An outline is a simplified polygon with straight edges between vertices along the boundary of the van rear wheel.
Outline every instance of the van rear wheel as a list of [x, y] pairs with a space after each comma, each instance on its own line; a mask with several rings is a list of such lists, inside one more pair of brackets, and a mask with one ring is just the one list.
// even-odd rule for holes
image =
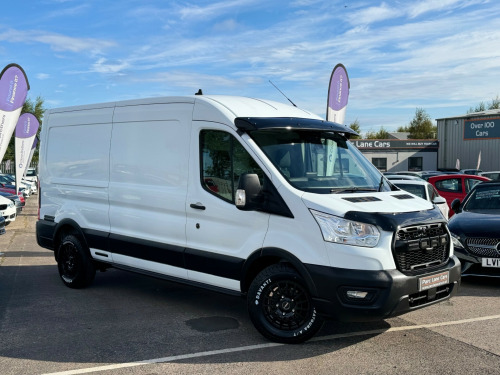
[[284, 263], [278, 263], [263, 270], [252, 282], [248, 291], [247, 304], [250, 317], [254, 325], [261, 334], [272, 341], [291, 344], [304, 342], [314, 336], [323, 325], [323, 321], [317, 314], [310, 294], [303, 279], [295, 269]]
[[64, 236], [58, 249], [58, 253], [57, 260], [59, 273], [62, 280], [65, 285], [71, 288], [83, 288], [88, 286], [93, 282], [95, 275], [95, 268], [93, 263], [81, 242], [74, 234], [68, 234]]

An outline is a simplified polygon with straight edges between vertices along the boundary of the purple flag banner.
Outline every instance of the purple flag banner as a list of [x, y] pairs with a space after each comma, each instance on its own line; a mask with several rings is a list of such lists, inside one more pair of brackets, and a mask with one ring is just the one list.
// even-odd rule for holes
[[7, 111], [13, 111], [22, 107], [26, 99], [27, 93], [29, 89], [29, 84], [24, 70], [18, 64], [10, 64], [4, 68], [0, 75], [0, 110]]
[[327, 111], [326, 120], [342, 124], [344, 123], [346, 107], [348, 102], [350, 84], [346, 69], [342, 64], [337, 64], [333, 70], [331, 75], [328, 94], [327, 105]]
[[2, 161], [18, 120], [29, 89], [29, 84], [25, 73], [19, 65], [15, 64], [10, 64], [4, 68], [0, 74], [0, 161]]
[[26, 170], [32, 147], [39, 127], [39, 123], [36, 117], [30, 113], [25, 113], [20, 116], [16, 127], [15, 136], [15, 151], [16, 173], [15, 171], [16, 179], [16, 195], [19, 189], [19, 185]]

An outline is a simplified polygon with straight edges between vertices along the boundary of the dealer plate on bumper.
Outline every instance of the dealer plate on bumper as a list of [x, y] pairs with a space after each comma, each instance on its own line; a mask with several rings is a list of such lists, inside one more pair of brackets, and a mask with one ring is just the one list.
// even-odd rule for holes
[[449, 282], [449, 271], [445, 271], [440, 273], [428, 276], [423, 277], [419, 279], [419, 291], [424, 291], [433, 288], [448, 284]]

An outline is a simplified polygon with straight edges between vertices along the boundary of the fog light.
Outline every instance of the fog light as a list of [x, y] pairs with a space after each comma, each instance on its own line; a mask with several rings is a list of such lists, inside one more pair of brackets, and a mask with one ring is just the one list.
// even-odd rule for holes
[[363, 291], [347, 290], [346, 294], [348, 298], [357, 299], [364, 299], [367, 297], [368, 293], [369, 292]]

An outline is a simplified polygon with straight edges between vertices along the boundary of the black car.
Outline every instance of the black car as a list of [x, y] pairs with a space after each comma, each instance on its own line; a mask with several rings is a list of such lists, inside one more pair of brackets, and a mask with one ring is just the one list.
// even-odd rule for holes
[[455, 249], [455, 254], [460, 260], [462, 264], [462, 276], [472, 275], [500, 277], [500, 227], [500, 181], [488, 181], [474, 186], [461, 203], [457, 198], [452, 202], [451, 207], [455, 214], [449, 221], [449, 229], [451, 233]]

